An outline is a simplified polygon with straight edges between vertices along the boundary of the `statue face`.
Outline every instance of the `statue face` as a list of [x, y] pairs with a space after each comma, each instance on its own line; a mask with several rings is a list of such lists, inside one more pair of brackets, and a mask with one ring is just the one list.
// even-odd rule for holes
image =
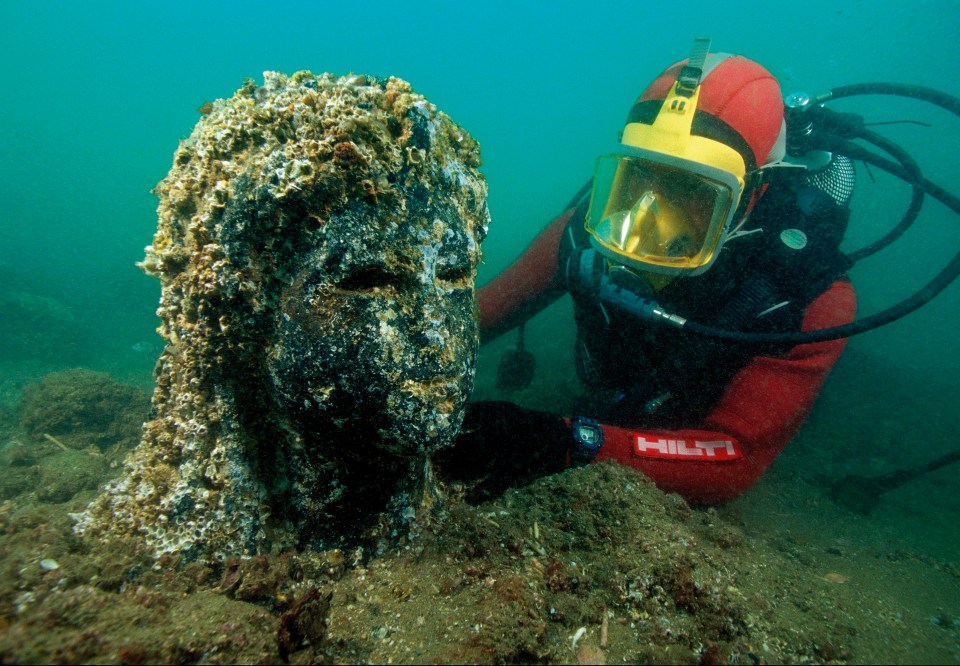
[[304, 433], [305, 443], [326, 457], [362, 458], [377, 453], [406, 457], [432, 451], [449, 443], [459, 428], [472, 385], [478, 337], [473, 288], [480, 247], [476, 229], [442, 193], [424, 191], [418, 196], [407, 196], [403, 211], [367, 203], [354, 205], [328, 219], [293, 283], [282, 291], [276, 342], [266, 355], [270, 374], [283, 408]]

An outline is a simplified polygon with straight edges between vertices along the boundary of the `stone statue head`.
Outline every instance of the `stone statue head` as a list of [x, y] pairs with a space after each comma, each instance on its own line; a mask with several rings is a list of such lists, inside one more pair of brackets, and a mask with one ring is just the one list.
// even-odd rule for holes
[[410, 487], [404, 477], [419, 475], [429, 454], [453, 442], [471, 390], [478, 339], [473, 287], [489, 216], [477, 145], [469, 135], [401, 80], [266, 73], [262, 88], [249, 81], [232, 98], [204, 106], [206, 114], [176, 152], [171, 172], [155, 189], [160, 199], [158, 230], [141, 266], [161, 280], [160, 333], [168, 343], [157, 364], [153, 416], [123, 473], [85, 513], [78, 526], [80, 533], [142, 535], [157, 553], [176, 551], [198, 556], [256, 552], [272, 546], [334, 543]]

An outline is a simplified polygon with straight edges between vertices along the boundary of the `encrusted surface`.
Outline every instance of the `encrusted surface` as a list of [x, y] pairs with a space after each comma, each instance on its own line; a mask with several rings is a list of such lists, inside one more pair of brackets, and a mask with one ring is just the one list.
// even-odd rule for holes
[[157, 365], [152, 419], [123, 473], [79, 520], [77, 531], [100, 538], [141, 535], [156, 554], [177, 551], [199, 557], [261, 552], [271, 547], [334, 543], [362, 532], [369, 516], [390, 504], [397, 509], [424, 469], [429, 453], [449, 443], [459, 427], [472, 384], [478, 335], [472, 287], [487, 223], [486, 186], [479, 172], [479, 149], [471, 137], [401, 80], [266, 72], [262, 88], [249, 81], [230, 99], [216, 101], [176, 152], [172, 169], [154, 192], [160, 197], [158, 230], [141, 267], [161, 280], [160, 331], [167, 343]]

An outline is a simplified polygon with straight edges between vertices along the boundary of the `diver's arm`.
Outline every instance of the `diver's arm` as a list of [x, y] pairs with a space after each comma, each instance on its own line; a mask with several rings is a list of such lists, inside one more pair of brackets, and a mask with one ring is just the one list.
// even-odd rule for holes
[[[645, 473], [664, 491], [678, 493], [694, 504], [716, 504], [735, 498], [755, 483], [795, 433], [807, 415], [822, 384], [843, 350], [845, 339], [796, 346], [782, 357], [756, 357], [734, 376], [712, 412], [695, 428], [671, 430], [625, 428], [526, 409], [509, 402], [491, 401], [470, 404], [463, 428], [454, 446], [435, 457], [441, 476], [467, 482], [473, 499], [482, 500], [543, 475], [553, 473], [584, 460], [612, 460]], [[846, 280], [836, 282], [807, 308], [801, 330], [814, 330], [852, 322], [857, 301], [852, 287]], [[585, 445], [601, 440], [600, 450]]]
[[553, 220], [535, 239], [518, 259], [490, 282], [477, 290], [477, 299], [480, 315], [481, 341], [485, 344], [522, 323], [549, 305], [562, 295], [565, 288], [557, 269], [560, 239], [566, 225], [575, 209], [571, 208]]
[[[846, 340], [797, 345], [782, 357], [756, 357], [734, 376], [715, 407], [698, 429], [667, 431], [657, 430], [639, 431], [603, 425], [604, 443], [595, 460], [611, 459], [644, 472], [663, 490], [678, 493], [693, 503], [710, 504], [727, 501], [744, 492], [756, 482], [796, 432], [808, 414], [823, 382], [841, 354]], [[856, 300], [853, 288], [847, 280], [836, 282], [807, 307], [801, 330], [815, 330], [849, 323], [855, 316]]]

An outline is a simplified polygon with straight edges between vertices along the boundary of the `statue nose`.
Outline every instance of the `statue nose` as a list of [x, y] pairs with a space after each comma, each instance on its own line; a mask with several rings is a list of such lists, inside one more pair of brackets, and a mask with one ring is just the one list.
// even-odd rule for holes
[[456, 341], [452, 339], [449, 320], [450, 315], [442, 310], [438, 301], [429, 304], [425, 304], [421, 314], [422, 318], [420, 324], [416, 341], [419, 347], [418, 354], [421, 367], [426, 371], [442, 372], [445, 365], [451, 362], [451, 345], [455, 345]]
[[465, 372], [467, 360], [471, 357], [470, 351], [476, 346], [476, 326], [471, 308], [466, 308], [444, 297], [435, 290], [430, 290], [436, 292], [431, 295], [424, 295], [418, 305], [418, 321], [408, 341], [413, 346], [410, 371], [416, 377], [425, 379], [437, 375], [448, 376]]

